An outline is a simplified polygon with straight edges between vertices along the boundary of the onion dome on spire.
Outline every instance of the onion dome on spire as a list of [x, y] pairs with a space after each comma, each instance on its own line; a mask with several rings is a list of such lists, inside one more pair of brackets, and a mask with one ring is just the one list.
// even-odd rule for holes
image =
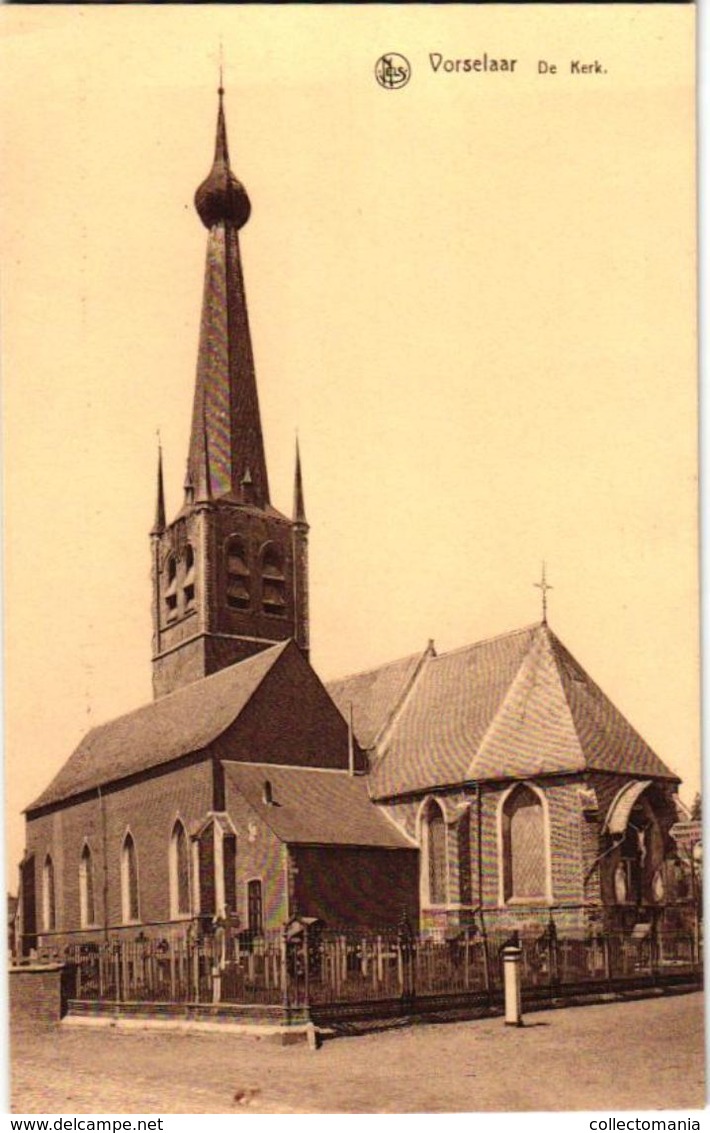
[[209, 229], [221, 222], [238, 228], [243, 228], [249, 218], [251, 210], [249, 198], [244, 187], [233, 174], [230, 168], [223, 101], [224, 89], [220, 86], [218, 91], [219, 101], [214, 161], [208, 177], [204, 180], [195, 193], [195, 207], [204, 225]]

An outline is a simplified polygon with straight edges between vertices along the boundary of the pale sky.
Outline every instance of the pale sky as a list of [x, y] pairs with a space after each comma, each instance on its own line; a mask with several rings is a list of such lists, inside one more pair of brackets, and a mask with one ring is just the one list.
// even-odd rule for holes
[[[150, 700], [150, 530], [154, 506], [156, 428], [162, 434], [169, 513], [179, 507], [191, 410], [206, 237], [191, 200], [211, 164], [220, 36], [224, 44], [227, 124], [233, 168], [250, 193], [253, 209], [242, 247], [273, 503], [286, 512], [291, 505], [295, 429], [299, 429], [311, 539], [312, 661], [325, 679], [423, 649], [431, 637], [440, 652], [538, 620], [540, 561], [548, 562], [551, 627], [667, 764], [682, 776], [688, 802], [699, 786], [693, 45], [691, 6], [253, 8], [90, 7], [0, 9], [0, 113], [5, 529], [5, 694], [9, 885], [23, 846], [21, 810], [42, 790], [89, 727]], [[517, 58], [514, 74], [433, 74], [428, 53]], [[373, 79], [377, 56], [394, 49], [410, 58], [413, 79], [400, 91], [384, 91]], [[570, 75], [572, 59], [604, 61], [604, 75]], [[539, 76], [538, 59], [558, 62], [558, 75]]]

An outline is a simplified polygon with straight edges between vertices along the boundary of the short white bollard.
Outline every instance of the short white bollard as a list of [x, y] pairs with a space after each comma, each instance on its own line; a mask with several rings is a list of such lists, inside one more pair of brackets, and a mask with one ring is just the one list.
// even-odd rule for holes
[[221, 983], [222, 985], [221, 971], [219, 967], [213, 967], [212, 972], [212, 1000], [215, 1005], [221, 1002]]
[[505, 1025], [522, 1026], [521, 981], [521, 968], [522, 948], [515, 946], [508, 946], [503, 949], [502, 957], [503, 962], [505, 1009]]

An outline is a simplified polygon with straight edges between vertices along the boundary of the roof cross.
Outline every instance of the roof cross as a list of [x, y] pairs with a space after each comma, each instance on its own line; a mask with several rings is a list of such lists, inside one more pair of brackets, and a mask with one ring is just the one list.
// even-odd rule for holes
[[547, 625], [547, 592], [554, 588], [547, 582], [546, 575], [546, 564], [544, 560], [542, 564], [541, 581], [534, 583], [534, 586], [540, 589], [542, 593], [542, 624]]

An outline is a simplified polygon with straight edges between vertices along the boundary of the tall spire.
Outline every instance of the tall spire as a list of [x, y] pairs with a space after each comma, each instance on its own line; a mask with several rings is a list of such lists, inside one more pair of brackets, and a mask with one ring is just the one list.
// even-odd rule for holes
[[293, 519], [294, 523], [303, 524], [307, 524], [305, 509], [300, 453], [298, 438], [296, 438], [296, 462], [295, 469]]
[[210, 172], [195, 194], [195, 207], [205, 227], [209, 229], [198, 359], [189, 456], [192, 483], [199, 486], [207, 460], [213, 497], [228, 496], [243, 503], [242, 483], [248, 468], [251, 477], [250, 504], [262, 509], [269, 504], [269, 490], [238, 234], [248, 219], [251, 207], [246, 191], [230, 169], [223, 91], [220, 85], [214, 158]]
[[310, 636], [309, 615], [308, 541], [309, 527], [306, 517], [299, 443], [296, 437], [296, 450], [292, 534], [295, 623], [294, 630], [294, 638], [305, 656], [309, 657], [309, 640]]
[[162, 447], [159, 441], [158, 448], [157, 488], [155, 520], [151, 534], [158, 535], [164, 531], [166, 524], [163, 472], [162, 457]]
[[223, 90], [220, 78], [214, 155], [210, 172], [195, 194], [195, 205], [206, 232], [207, 252], [191, 428], [182, 507], [172, 523], [166, 527], [160, 464], [156, 528], [152, 535], [153, 690], [157, 698], [256, 654], [280, 641], [293, 639], [307, 657], [309, 645], [308, 588], [308, 526], [305, 516], [300, 457], [296, 452], [295, 517], [293, 522], [270, 505], [265, 454], [239, 245], [240, 231], [250, 215], [249, 198], [230, 168]]

